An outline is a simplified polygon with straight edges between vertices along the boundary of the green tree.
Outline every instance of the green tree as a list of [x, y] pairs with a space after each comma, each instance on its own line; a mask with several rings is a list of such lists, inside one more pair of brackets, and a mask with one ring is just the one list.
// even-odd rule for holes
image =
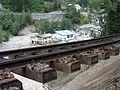
[[12, 9], [11, 8], [9, 0], [0, 0], [0, 2], [4, 8], [8, 9]]
[[20, 26], [19, 22], [15, 21], [12, 26], [12, 32], [14, 35], [18, 35], [18, 33], [20, 30]]
[[7, 19], [6, 17], [3, 22], [3, 30], [8, 31], [12, 33], [14, 33], [12, 31], [12, 27], [13, 21], [9, 18]]
[[31, 7], [30, 8], [32, 9], [29, 9], [33, 12], [39, 12], [43, 13], [44, 12], [44, 8], [45, 8], [43, 0], [31, 0]]
[[53, 3], [53, 10], [56, 11], [54, 10], [59, 10], [61, 8], [61, 4], [59, 2], [55, 1]]
[[61, 26], [60, 24], [61, 28], [61, 30], [71, 29], [72, 27], [72, 23], [70, 19], [65, 19], [61, 22]]
[[12, 11], [19, 12], [21, 12], [23, 10], [28, 11], [29, 10], [31, 6], [30, 7], [31, 3], [31, 0], [10, 0], [8, 1], [7, 1], [11, 6]]
[[2, 43], [3, 37], [2, 26], [0, 24], [0, 43]]
[[70, 19], [72, 22], [72, 24], [80, 24], [80, 16], [81, 18], [80, 12], [77, 12], [75, 8], [72, 6], [70, 8], [69, 6], [64, 16], [66, 17], [64, 18]]
[[[103, 2], [102, 2], [103, 4], [102, 4], [102, 8], [104, 8], [106, 13], [107, 13], [107, 16], [103, 18], [105, 18], [106, 21], [104, 29], [105, 31], [104, 32], [105, 32], [105, 35], [110, 35], [110, 34], [113, 34], [116, 33], [116, 30], [114, 31], [113, 30], [119, 28], [118, 24], [120, 24], [120, 23], [115, 21], [117, 19], [116, 17], [118, 17], [118, 14], [117, 11], [119, 7], [119, 3], [120, 3], [120, 1], [119, 0], [111, 0], [109, 1], [109, 0], [106, 0], [107, 1], [103, 0]], [[114, 14], [114, 16], [112, 18], [111, 15], [113, 15], [113, 12], [116, 13], [116, 15]], [[113, 29], [111, 26], [117, 27]], [[116, 22], [116, 23], [113, 23], [111, 24], [111, 20], [112, 22]], [[118, 18], [118, 21], [120, 20], [119, 18]], [[113, 18], [114, 18], [114, 19]], [[112, 20], [113, 20], [113, 21]]]
[[62, 22], [56, 21], [52, 21], [51, 24], [51, 29], [52, 33], [55, 31], [57, 31], [61, 29], [60, 24]]
[[110, 10], [109, 13], [109, 17], [107, 17], [108, 19], [107, 18], [108, 22], [107, 20], [108, 24], [108, 31], [109, 29], [108, 34], [111, 34], [120, 33], [120, 1], [117, 7], [117, 10], [116, 11]]
[[58, 30], [56, 31], [60, 30], [64, 30], [68, 29], [66, 30], [74, 28], [73, 27], [73, 26], [70, 20], [69, 19], [65, 19], [60, 22], [61, 21], [54, 21], [50, 22], [52, 21], [43, 20], [39, 21], [35, 21], [34, 24], [36, 26], [37, 30], [37, 32], [42, 33], [40, 34], [47, 33], [54, 33], [54, 31]]
[[35, 26], [37, 27], [37, 31], [42, 34], [45, 33], [50, 33], [51, 32], [50, 29], [50, 22], [45, 20], [41, 20], [43, 21], [39, 21], [35, 22]]
[[28, 24], [26, 23], [31, 23], [31, 21], [30, 14], [25, 12], [20, 14], [16, 13], [14, 13], [10, 12], [12, 13], [7, 12], [9, 13], [5, 12], [3, 13], [1, 13], [0, 16], [0, 24], [1, 28], [0, 26], [0, 32], [2, 32], [3, 39], [4, 41], [8, 40], [11, 35], [18, 35], [18, 33], [20, 30], [21, 29], [25, 26]]
[[0, 0], [0, 3], [2, 3], [3, 7], [6, 9], [16, 12], [22, 12], [24, 10], [26, 12], [30, 11], [31, 12], [38, 12], [43, 13], [52, 11], [59, 10], [61, 7], [61, 3], [60, 3], [57, 1], [56, 0], [52, 2], [48, 2], [50, 3], [43, 1], [45, 0]]
[[[91, 10], [96, 10], [96, 13], [100, 13], [98, 14], [102, 16], [99, 18], [102, 22], [104, 18], [104, 20], [106, 21], [100, 23], [103, 24], [100, 26], [104, 26], [102, 32], [103, 35], [107, 35], [116, 33], [120, 32], [118, 30], [120, 26], [118, 25], [120, 24], [119, 21], [120, 21], [119, 16], [120, 0], [90, 0], [89, 6], [93, 9]], [[105, 12], [100, 12], [101, 10], [102, 8], [104, 11]], [[104, 14], [104, 17], [103, 16]]]
[[93, 12], [94, 10], [99, 11], [100, 10], [103, 3], [102, 4], [102, 0], [89, 0], [89, 6], [91, 11]]
[[3, 31], [3, 41], [8, 41], [10, 37], [11, 36], [12, 36], [10, 32], [8, 31]]

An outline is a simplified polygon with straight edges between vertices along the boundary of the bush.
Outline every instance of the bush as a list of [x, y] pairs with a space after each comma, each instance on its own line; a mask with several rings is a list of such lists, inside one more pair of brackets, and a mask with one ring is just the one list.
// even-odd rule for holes
[[10, 36], [12, 35], [8, 32], [4, 32], [3, 35], [4, 39], [3, 37], [3, 41], [8, 41]]
[[71, 29], [73, 27], [72, 23], [70, 19], [63, 19], [61, 23], [60, 22], [61, 30]]
[[22, 27], [23, 28], [27, 23], [31, 23], [31, 18], [29, 13], [25, 13], [25, 12], [20, 14], [16, 13], [8, 13], [4, 12], [6, 13], [1, 13], [0, 16], [0, 21], [1, 31], [3, 31], [3, 33], [4, 41], [8, 40], [9, 36], [14, 35], [18, 35], [18, 33]]
[[42, 34], [45, 33], [54, 33], [54, 31], [59, 30], [64, 30], [68, 29], [66, 30], [74, 28], [73, 27], [73, 26], [70, 19], [65, 19], [60, 22], [61, 21], [55, 21], [51, 22], [46, 20], [36, 21], [34, 23], [35, 27], [36, 25], [37, 31], [38, 32]]
[[30, 11], [31, 12], [36, 12], [43, 13], [53, 11], [59, 10], [61, 8], [61, 4], [55, 0], [54, 2], [44, 2], [44, 0], [0, 0], [0, 2], [3, 6], [4, 8], [10, 10], [11, 11], [18, 12], [22, 12], [24, 10], [26, 12]]
[[74, 17], [71, 19], [72, 23], [77, 24], [81, 23], [80, 22], [80, 18], [76, 17]]
[[72, 6], [70, 7], [68, 7], [66, 12], [64, 16], [66, 18], [71, 20], [72, 24], [80, 24], [80, 16], [81, 18], [80, 12], [77, 12], [75, 8]]
[[3, 37], [2, 25], [1, 27], [0, 25], [0, 43], [2, 43]]

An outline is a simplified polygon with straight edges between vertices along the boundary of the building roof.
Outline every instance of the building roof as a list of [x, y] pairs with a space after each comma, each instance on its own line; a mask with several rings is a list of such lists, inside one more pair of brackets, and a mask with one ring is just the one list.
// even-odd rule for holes
[[39, 35], [40, 38], [48, 38], [52, 37], [52, 34], [48, 34], [50, 33], [47, 34]]
[[75, 34], [71, 31], [69, 30], [62, 30], [60, 31], [55, 31], [55, 33], [56, 33], [63, 36], [69, 35], [73, 34], [71, 35]]

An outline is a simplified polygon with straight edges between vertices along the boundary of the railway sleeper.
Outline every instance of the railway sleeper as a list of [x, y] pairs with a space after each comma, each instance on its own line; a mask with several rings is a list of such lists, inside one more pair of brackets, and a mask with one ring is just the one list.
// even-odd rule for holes
[[66, 60], [58, 60], [54, 61], [54, 68], [59, 71], [62, 71], [66, 73], [72, 73], [80, 70], [81, 68], [80, 62], [76, 60], [75, 61], [72, 57], [71, 60], [69, 60], [71, 59], [67, 60], [67, 57]]
[[80, 63], [83, 64], [91, 65], [97, 63], [98, 61], [98, 55], [89, 55], [91, 56], [87, 56], [83, 57], [85, 56], [81, 57]]
[[117, 47], [119, 48], [119, 53], [120, 51], [120, 42], [113, 45]]
[[75, 58], [79, 61], [80, 61], [80, 64], [92, 65], [93, 64], [98, 63], [98, 55], [92, 52], [85, 52], [87, 53], [82, 53]]
[[14, 78], [9, 78], [11, 79], [6, 79], [0, 80], [0, 90], [23, 90], [22, 83], [18, 80]]
[[110, 55], [113, 56], [119, 55], [119, 47], [113, 46], [107, 48], [110, 50]]
[[114, 56], [119, 55], [119, 48], [115, 48], [111, 49], [111, 55]]
[[8, 70], [6, 69], [4, 70], [0, 70], [0, 90], [23, 90], [22, 83], [18, 80], [14, 78], [13, 74], [10, 74], [12, 73]]
[[96, 49], [95, 52], [96, 52], [98, 56], [98, 60], [105, 60], [110, 58], [110, 51], [105, 49]]
[[[57, 73], [55, 69], [49, 67], [48, 65], [44, 66], [40, 66], [40, 64], [38, 65], [36, 65], [31, 67], [31, 65], [29, 65], [25, 68], [24, 72], [26, 77], [30, 78], [31, 79], [42, 83], [46, 83], [53, 80], [57, 79]], [[42, 65], [43, 64], [41, 64], [41, 65]]]

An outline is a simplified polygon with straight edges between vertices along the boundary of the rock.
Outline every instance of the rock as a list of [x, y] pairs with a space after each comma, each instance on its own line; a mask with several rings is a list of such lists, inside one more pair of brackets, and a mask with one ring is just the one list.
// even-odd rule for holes
[[6, 90], [20, 90], [20, 88], [16, 87], [10, 87]]

